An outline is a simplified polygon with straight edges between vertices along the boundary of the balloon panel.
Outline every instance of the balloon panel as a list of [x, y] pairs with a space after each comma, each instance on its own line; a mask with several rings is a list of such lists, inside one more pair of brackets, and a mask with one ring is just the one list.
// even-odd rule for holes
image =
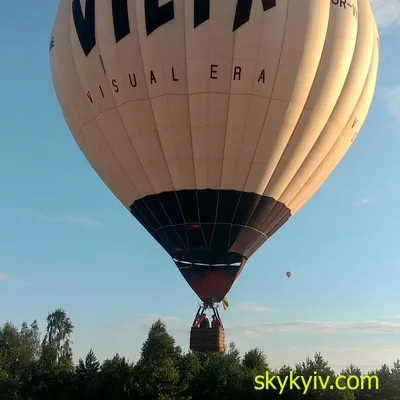
[[344, 7], [342, 2], [314, 0], [228, 0], [220, 1], [186, 0], [163, 1], [151, 0], [61, 0], [52, 34], [50, 56], [54, 86], [67, 123], [79, 146], [92, 166], [110, 189], [175, 260], [182, 273], [201, 298], [222, 299], [242, 269], [246, 260], [315, 193], [349, 148], [366, 117], [375, 89], [379, 55], [378, 32], [368, 0], [354, 0], [351, 7]]

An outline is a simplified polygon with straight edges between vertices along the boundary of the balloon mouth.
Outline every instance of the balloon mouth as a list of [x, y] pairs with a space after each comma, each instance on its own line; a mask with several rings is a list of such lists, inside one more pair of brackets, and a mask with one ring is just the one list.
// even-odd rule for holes
[[175, 253], [172, 258], [175, 263], [179, 269], [185, 268], [202, 267], [240, 267], [245, 257], [237, 253], [231, 252], [215, 252], [203, 249], [201, 250], [194, 250], [189, 252], [185, 251], [180, 251]]
[[[208, 252], [199, 252], [195, 255], [192, 253], [181, 254], [179, 259], [173, 257], [173, 260], [186, 281], [192, 289], [199, 297], [204, 302], [208, 301], [214, 303], [220, 303], [229, 291], [241, 272], [247, 260], [246, 258], [236, 253], [225, 253], [224, 257], [220, 252], [217, 259], [215, 256], [210, 260], [210, 256]], [[197, 261], [202, 258], [204, 262]]]

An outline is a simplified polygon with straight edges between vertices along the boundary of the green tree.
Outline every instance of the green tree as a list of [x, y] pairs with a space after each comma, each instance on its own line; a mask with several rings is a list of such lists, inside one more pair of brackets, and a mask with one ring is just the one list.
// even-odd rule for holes
[[143, 344], [140, 358], [134, 369], [135, 373], [136, 387], [143, 399], [164, 400], [172, 399], [176, 400], [184, 398], [187, 388], [187, 384], [179, 372], [179, 368], [182, 364], [182, 356], [180, 347], [175, 345], [175, 340], [167, 332], [166, 326], [161, 320], [157, 320], [150, 328], [147, 340]]
[[80, 357], [78, 364], [75, 369], [76, 393], [77, 398], [92, 399], [96, 398], [97, 388], [97, 379], [100, 369], [100, 363], [97, 359], [92, 349], [90, 350], [83, 361]]
[[0, 329], [0, 368], [2, 376], [0, 395], [6, 396], [7, 392], [7, 398], [12, 398], [19, 393], [20, 395], [29, 394], [30, 390], [26, 391], [29, 378], [28, 371], [30, 371], [31, 367], [36, 364], [40, 353], [40, 335], [36, 319], [30, 326], [24, 321], [20, 330], [13, 324], [7, 321]]
[[125, 357], [122, 357], [117, 354], [110, 360], [105, 360], [97, 377], [96, 380], [97, 399], [101, 399], [108, 400], [108, 399], [123, 400], [131, 398], [137, 398], [133, 381], [133, 364], [128, 361]]
[[[247, 351], [242, 358], [234, 343], [230, 343], [225, 353], [202, 353], [190, 352], [183, 354], [181, 348], [175, 344], [174, 338], [168, 334], [165, 324], [159, 320], [153, 324], [143, 345], [141, 355], [136, 365], [118, 354], [100, 365], [92, 349], [73, 368], [71, 342], [73, 326], [63, 310], [59, 309], [48, 315], [46, 333], [41, 347], [39, 329], [35, 320], [30, 326], [24, 322], [20, 329], [8, 321], [0, 327], [0, 400], [153, 400], [242, 400], [275, 399], [294, 400], [400, 400], [400, 360], [396, 361], [391, 368], [385, 364], [368, 374], [379, 377], [378, 389], [350, 390], [309, 390], [307, 394], [303, 395], [303, 390], [286, 390], [281, 394], [272, 390], [255, 391], [255, 375], [264, 375], [267, 370], [272, 375], [278, 375], [283, 380], [291, 374], [309, 379], [330, 377], [331, 381], [337, 376], [319, 352], [293, 368], [286, 366], [271, 372], [265, 354], [258, 348]], [[363, 376], [359, 368], [351, 364], [339, 373], [346, 376]]]
[[200, 370], [193, 380], [190, 393], [194, 400], [205, 398], [210, 399], [236, 399], [243, 398], [243, 392], [242, 387], [244, 374], [243, 373], [239, 352], [234, 343], [230, 343], [225, 353], [197, 353], [200, 363]]
[[16, 378], [20, 375], [21, 367], [19, 363], [20, 351], [21, 350], [20, 343], [20, 335], [17, 327], [13, 323], [7, 322], [0, 328], [0, 346], [2, 365], [3, 370], [8, 376], [12, 376]]
[[64, 310], [59, 308], [48, 314], [46, 333], [42, 343], [42, 359], [44, 367], [50, 370], [56, 367], [60, 370], [68, 372], [72, 372], [74, 368], [73, 363], [71, 344], [72, 343], [70, 338], [73, 331], [73, 326], [70, 319], [66, 314]]
[[[263, 397], [264, 393], [258, 391], [254, 389], [255, 385], [255, 377], [259, 375], [265, 376], [267, 370], [269, 372], [269, 368], [266, 356], [260, 349], [256, 348], [252, 349], [245, 353], [241, 362], [242, 373], [239, 378], [240, 380], [240, 393], [244, 398], [249, 399], [259, 399]], [[272, 395], [269, 393], [270, 397]]]
[[[357, 376], [359, 379], [363, 375], [361, 370], [357, 367], [352, 364], [351, 364], [341, 371], [340, 375], [342, 375], [348, 377], [353, 376]], [[344, 398], [346, 399], [345, 400], [348, 398], [351, 400], [352, 398], [359, 399], [361, 395], [360, 393], [361, 389], [362, 388], [358, 388], [352, 391], [349, 390], [343, 391], [343, 396], [348, 396]]]
[[[287, 383], [282, 394], [279, 394], [281, 390], [279, 384], [275, 384], [277, 389], [273, 391], [273, 398], [277, 399], [280, 398], [284, 398], [288, 400], [293, 400], [297, 399], [306, 398], [301, 392], [296, 390], [295, 388], [291, 390]], [[296, 372], [293, 368], [287, 365], [283, 365], [282, 367], [275, 371], [271, 372], [271, 374], [280, 378], [283, 383], [285, 379], [289, 380], [291, 375], [293, 375], [295, 379], [297, 377]]]
[[79, 376], [83, 377], [85, 380], [94, 378], [98, 373], [100, 369], [100, 363], [97, 359], [92, 349], [91, 348], [86, 357], [84, 362], [80, 357], [78, 364], [76, 368], [76, 374]]
[[17, 382], [10, 377], [0, 365], [0, 399], [3, 400], [19, 400], [20, 398], [19, 393], [18, 386]]
[[198, 357], [196, 353], [188, 352], [182, 356], [177, 368], [184, 385], [186, 388], [184, 392], [186, 397], [190, 397], [191, 391], [192, 386], [193, 388], [194, 381], [200, 370], [200, 362]]
[[[320, 353], [314, 353], [314, 359], [307, 358], [305, 362], [296, 365], [295, 370], [295, 375], [304, 377], [306, 380], [311, 378], [313, 379], [316, 375], [318, 380], [322, 379], [325, 383], [328, 378], [330, 383], [335, 380], [336, 376], [334, 370], [330, 368], [327, 361], [323, 357]], [[318, 400], [335, 400], [338, 396], [338, 391], [334, 390], [324, 390], [320, 382], [315, 389], [311, 390], [309, 389], [307, 393], [307, 398], [311, 400], [313, 399]], [[303, 384], [299, 383], [299, 385], [301, 388], [298, 392], [303, 394], [304, 390]]]
[[144, 343], [141, 350], [141, 359], [147, 360], [149, 362], [153, 363], [165, 358], [172, 358], [174, 362], [178, 362], [181, 358], [182, 351], [180, 347], [175, 345], [175, 339], [170, 335], [167, 332], [166, 324], [159, 319], [152, 325], [149, 331], [147, 340]]
[[265, 373], [268, 369], [267, 357], [260, 349], [256, 348], [252, 349], [245, 353], [244, 358], [243, 356], [242, 364], [245, 369], [250, 371], [255, 374], [261, 374]]
[[398, 400], [399, 398], [400, 381], [399, 380], [399, 364], [397, 361], [392, 369], [386, 364], [383, 364], [381, 368], [375, 370], [369, 373], [370, 376], [377, 376], [379, 383], [379, 388], [376, 390], [368, 390], [366, 387], [363, 392], [364, 398], [368, 398], [372, 400]]

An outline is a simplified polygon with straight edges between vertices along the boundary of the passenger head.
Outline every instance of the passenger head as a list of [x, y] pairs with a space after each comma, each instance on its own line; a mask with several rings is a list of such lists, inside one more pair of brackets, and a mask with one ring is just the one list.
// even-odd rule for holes
[[212, 315], [212, 319], [215, 320], [216, 318], [216, 316], [214, 315]]

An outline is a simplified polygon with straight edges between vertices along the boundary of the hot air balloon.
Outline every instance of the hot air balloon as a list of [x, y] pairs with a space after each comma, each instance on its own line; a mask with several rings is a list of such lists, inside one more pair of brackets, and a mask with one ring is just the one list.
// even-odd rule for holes
[[184, 278], [201, 300], [204, 308], [212, 308], [225, 297], [250, 257], [310, 199], [338, 164], [353, 142], [365, 120], [373, 98], [378, 70], [379, 36], [369, 0], [353, 0], [351, 4], [335, 0], [175, 0], [61, 0], [51, 36], [50, 58], [53, 83], [65, 119], [77, 143], [90, 164], [113, 193], [171, 257]]
[[287, 273], [286, 271], [286, 275], [289, 279], [290, 278], [292, 274], [289, 270]]

